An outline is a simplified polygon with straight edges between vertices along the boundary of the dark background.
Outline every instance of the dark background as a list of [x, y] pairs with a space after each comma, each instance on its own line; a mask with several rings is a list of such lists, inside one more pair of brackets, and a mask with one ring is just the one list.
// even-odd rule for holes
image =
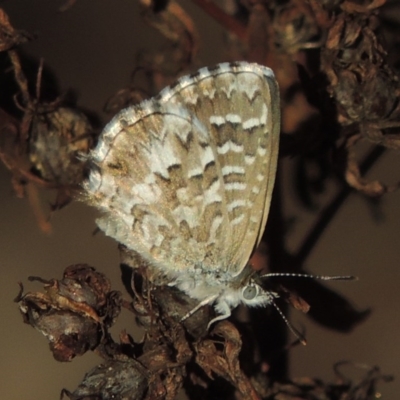
[[[53, 233], [47, 236], [40, 231], [27, 201], [15, 198], [12, 191], [9, 172], [0, 165], [0, 221], [1, 310], [0, 341], [1, 345], [0, 368], [0, 397], [6, 399], [56, 400], [62, 387], [75, 388], [88, 370], [100, 361], [96, 356], [88, 355], [65, 364], [54, 361], [44, 338], [33, 329], [23, 323], [16, 304], [12, 301], [18, 291], [17, 281], [25, 281], [30, 274], [46, 278], [61, 277], [63, 269], [68, 265], [82, 262], [91, 264], [111, 277], [114, 289], [123, 289], [119, 279], [118, 256], [115, 242], [101, 234], [93, 236], [95, 211], [82, 204], [73, 204], [55, 214], [52, 221]], [[307, 347], [297, 347], [291, 351], [292, 377], [311, 376], [333, 381], [332, 364], [337, 361], [346, 360], [379, 366], [384, 373], [397, 375], [400, 368], [400, 315], [398, 310], [400, 301], [399, 278], [400, 241], [398, 237], [400, 224], [400, 191], [384, 196], [381, 207], [383, 218], [379, 221], [374, 218], [370, 206], [361, 196], [354, 194], [349, 198], [321, 239], [308, 261], [308, 271], [317, 274], [355, 274], [361, 279], [356, 282], [337, 282], [329, 285], [349, 297], [359, 309], [373, 308], [372, 316], [351, 334], [339, 334], [319, 327], [297, 312], [291, 312], [290, 320], [297, 326], [305, 326], [308, 342]], [[156, 48], [165, 41], [140, 19], [138, 4], [132, 0], [78, 0], [75, 6], [63, 14], [57, 11], [64, 1], [36, 0], [14, 0], [1, 2], [14, 27], [38, 34], [37, 40], [24, 46], [25, 52], [37, 58], [43, 57], [47, 66], [55, 72], [62, 90], [75, 89], [79, 97], [79, 105], [98, 112], [106, 123], [107, 117], [101, 111], [106, 99], [128, 83], [134, 64], [136, 51], [141, 48]], [[224, 61], [227, 57], [223, 52], [223, 30], [189, 2], [182, 2], [194, 18], [201, 35], [201, 50], [197, 61], [198, 67]], [[309, 228], [314, 216], [298, 208], [295, 198], [288, 184], [282, 199], [287, 203], [288, 216], [295, 213], [301, 216], [290, 235], [290, 243], [295, 247]], [[367, 176], [371, 179], [382, 178], [392, 184], [400, 179], [400, 161], [398, 153], [387, 151]], [[379, 385], [384, 398], [395, 399], [400, 391], [400, 381], [396, 379], [393, 383]], [[290, 164], [286, 159], [280, 167], [285, 179], [290, 181]], [[126, 323], [120, 322], [114, 330], [115, 336]], [[39, 289], [39, 284], [27, 284], [26, 289]]]

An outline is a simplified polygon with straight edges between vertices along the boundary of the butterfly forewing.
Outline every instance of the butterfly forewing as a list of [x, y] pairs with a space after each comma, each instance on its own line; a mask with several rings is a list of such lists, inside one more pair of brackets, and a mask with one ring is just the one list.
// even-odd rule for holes
[[204, 68], [194, 75], [182, 78], [173, 87], [164, 89], [158, 97], [122, 111], [106, 128], [91, 158], [98, 168], [92, 170], [85, 187], [92, 202], [107, 214], [98, 222], [100, 227], [107, 234], [141, 255], [162, 274], [172, 278], [182, 273], [189, 276], [223, 273], [234, 276], [244, 268], [264, 229], [268, 213], [277, 162], [279, 123], [279, 97], [275, 80], [269, 69], [254, 64], [239, 63], [234, 64], [221, 64], [212, 70]]
[[[218, 258], [226, 263], [231, 272], [239, 273], [248, 261], [254, 248], [258, 244], [265, 227], [275, 178], [279, 140], [280, 119], [278, 86], [269, 69], [253, 64], [238, 63], [236, 68], [233, 64], [224, 64], [210, 74], [208, 69], [202, 69], [194, 75], [180, 80], [172, 94], [169, 90], [159, 96], [163, 100], [185, 105], [206, 127], [210, 134], [210, 144], [215, 150], [220, 173], [221, 184], [223, 188], [223, 206], [229, 219], [228, 229], [223, 232], [232, 239], [228, 247], [224, 247]], [[207, 224], [213, 223], [212, 218]]]

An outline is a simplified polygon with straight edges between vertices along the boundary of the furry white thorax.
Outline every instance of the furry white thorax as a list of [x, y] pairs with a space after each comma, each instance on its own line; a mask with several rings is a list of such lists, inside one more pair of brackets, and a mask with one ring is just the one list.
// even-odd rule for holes
[[182, 320], [186, 319], [192, 315], [203, 306], [212, 304], [217, 315], [214, 319], [210, 321], [209, 326], [215, 322], [229, 317], [232, 310], [241, 304], [251, 307], [263, 307], [272, 304], [274, 299], [279, 297], [277, 293], [264, 290], [251, 276], [252, 274], [250, 266], [247, 266], [243, 273], [235, 280], [221, 278], [215, 281], [215, 285], [210, 286], [210, 280], [205, 277], [204, 279], [187, 280], [186, 276], [182, 278], [178, 278], [169, 284], [176, 287], [192, 298], [199, 300], [199, 304], [185, 315]]

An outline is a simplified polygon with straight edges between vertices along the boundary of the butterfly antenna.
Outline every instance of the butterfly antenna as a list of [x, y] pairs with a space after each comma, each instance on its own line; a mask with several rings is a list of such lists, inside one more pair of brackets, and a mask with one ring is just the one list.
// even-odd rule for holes
[[358, 277], [352, 276], [334, 276], [314, 275], [310, 274], [294, 273], [266, 273], [268, 274], [261, 275], [260, 278], [281, 277], [290, 277], [307, 278], [312, 279], [327, 280], [358, 280]]
[[275, 302], [276, 301], [271, 300], [271, 304], [273, 305], [280, 315], [289, 329], [300, 342], [301, 344], [305, 346], [307, 343], [306, 339], [305, 338], [289, 321]]

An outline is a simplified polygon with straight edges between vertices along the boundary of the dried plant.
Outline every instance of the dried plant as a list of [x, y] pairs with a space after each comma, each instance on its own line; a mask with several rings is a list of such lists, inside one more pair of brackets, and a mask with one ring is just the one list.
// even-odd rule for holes
[[[362, 177], [387, 148], [399, 150], [399, 110], [398, 52], [388, 55], [388, 46], [397, 47], [400, 40], [400, 25], [386, 23], [379, 12], [395, 3], [384, 0], [261, 0], [223, 1], [193, 0], [203, 11], [226, 29], [229, 61], [246, 60], [271, 67], [275, 72], [281, 88], [282, 127], [280, 157], [298, 156], [296, 191], [303, 206], [313, 208], [329, 183], [335, 181], [340, 188], [326, 207], [316, 214], [314, 225], [296, 251], [288, 251], [279, 180], [274, 194], [267, 229], [259, 250], [252, 260], [255, 268], [281, 272], [303, 273], [308, 256], [348, 195], [354, 191], [375, 200], [398, 187]], [[86, 375], [80, 386], [73, 393], [64, 389], [63, 394], [71, 399], [174, 399], [183, 386], [189, 398], [284, 399], [375, 399], [377, 382], [390, 379], [375, 368], [367, 369], [363, 380], [355, 383], [337, 371], [337, 382], [330, 384], [315, 380], [287, 380], [287, 354], [295, 343], [288, 346], [285, 325], [270, 321], [276, 317], [264, 308], [250, 311], [245, 322], [238, 319], [234, 322], [222, 321], [207, 329], [212, 310], [205, 307], [182, 324], [180, 319], [196, 305], [194, 300], [171, 287], [155, 285], [147, 275], [146, 262], [121, 246], [121, 262], [127, 295], [112, 290], [108, 279], [92, 267], [82, 264], [67, 267], [61, 280], [33, 278], [44, 283], [45, 292], [21, 292], [17, 299], [25, 321], [39, 330], [49, 341], [54, 357], [60, 361], [68, 361], [88, 351], [97, 352], [105, 361]], [[47, 102], [41, 99], [43, 91], [43, 63], [39, 65], [36, 82], [29, 82], [24, 73], [17, 46], [35, 39], [31, 35], [13, 28], [6, 14], [0, 10], [0, 50], [7, 53], [18, 91], [8, 95], [13, 107], [0, 109], [0, 158], [12, 174], [13, 187], [19, 196], [27, 195], [43, 230], [51, 229], [37, 198], [37, 189], [55, 189], [58, 194], [52, 210], [65, 206], [74, 197], [86, 174], [85, 155], [94, 145], [96, 132], [86, 115], [57, 96]], [[106, 110], [113, 114], [154, 94], [183, 74], [192, 71], [201, 39], [196, 28], [196, 19], [192, 19], [181, 6], [172, 1], [140, 0], [142, 15], [150, 29], [157, 29], [170, 43], [155, 53], [141, 51], [138, 55], [130, 86], [119, 90], [106, 102]], [[277, 288], [288, 303], [305, 312], [318, 323], [337, 331], [348, 332], [368, 316], [369, 311], [358, 311], [345, 299], [316, 281], [286, 282]], [[108, 333], [122, 307], [127, 308], [146, 331], [143, 341], [137, 344], [128, 333], [122, 332], [118, 342]], [[360, 140], [370, 144], [370, 152], [360, 164], [355, 160], [356, 147]], [[76, 3], [70, 0], [62, 7], [65, 12]]]

